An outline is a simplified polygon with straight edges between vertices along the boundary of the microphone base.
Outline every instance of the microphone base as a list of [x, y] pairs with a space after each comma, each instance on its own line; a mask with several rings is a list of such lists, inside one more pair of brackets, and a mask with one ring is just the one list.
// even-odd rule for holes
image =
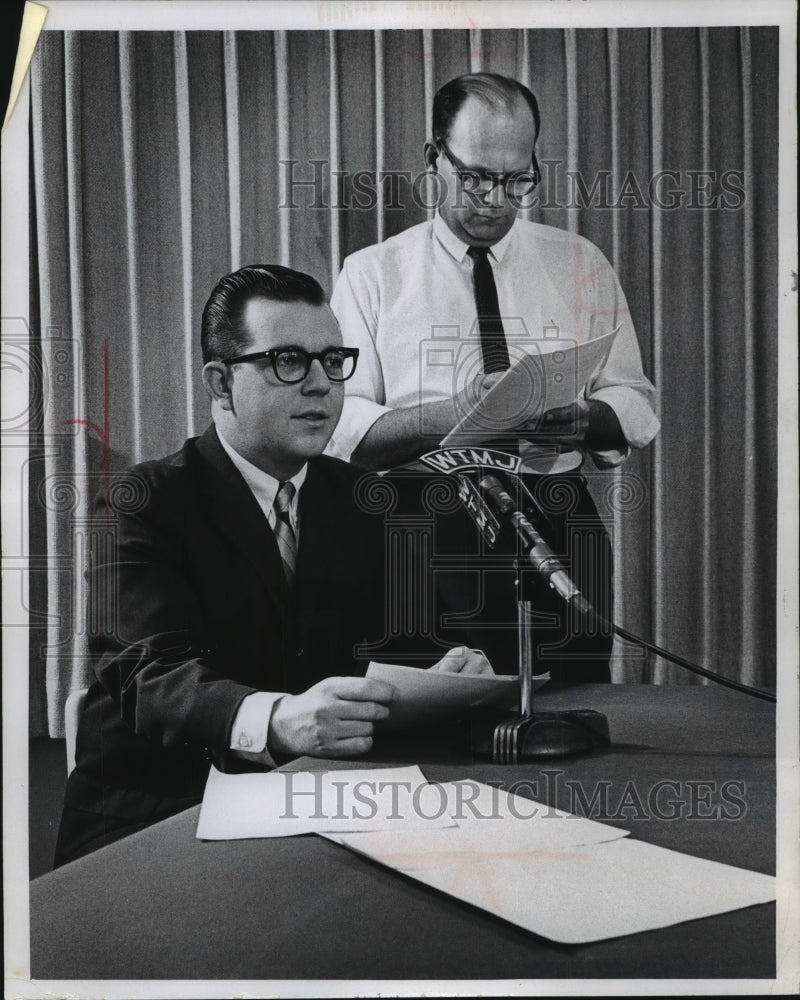
[[[518, 713], [483, 710], [476, 711], [470, 718], [470, 747], [474, 756], [498, 764], [511, 764], [590, 753], [599, 747], [611, 746], [610, 733], [607, 718], [598, 711], [577, 709], [559, 712], [537, 712], [525, 718]], [[518, 725], [508, 726], [516, 721]]]

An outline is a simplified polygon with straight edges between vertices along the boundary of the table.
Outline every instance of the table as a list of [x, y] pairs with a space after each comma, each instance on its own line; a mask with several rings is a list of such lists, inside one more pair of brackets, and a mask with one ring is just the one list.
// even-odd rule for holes
[[[580, 946], [557, 945], [390, 871], [317, 836], [224, 842], [200, 842], [194, 838], [198, 806], [31, 882], [31, 973], [35, 979], [531, 979], [552, 978], [775, 978], [775, 907], [771, 903], [659, 930]], [[592, 818], [630, 829], [632, 838], [773, 875], [775, 862], [774, 705], [711, 686], [577, 685], [570, 688], [536, 693], [540, 709], [592, 707], [608, 715], [613, 745], [590, 756], [503, 767], [473, 761], [443, 737], [418, 739], [413, 747], [397, 738], [379, 743], [365, 764], [418, 763], [430, 780], [537, 781], [537, 799], [567, 810], [596, 799]], [[325, 762], [304, 758], [289, 767], [353, 767], [353, 762]]]

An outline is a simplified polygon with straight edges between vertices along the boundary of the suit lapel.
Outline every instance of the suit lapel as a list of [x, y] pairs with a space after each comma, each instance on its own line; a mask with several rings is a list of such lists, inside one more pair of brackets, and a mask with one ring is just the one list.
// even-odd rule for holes
[[258, 502], [220, 444], [215, 428], [212, 424], [197, 441], [197, 451], [201, 460], [198, 478], [198, 486], [206, 501], [209, 515], [220, 531], [253, 565], [273, 599], [281, 606], [285, 606], [288, 595], [280, 553], [273, 533]]
[[306, 479], [300, 492], [298, 561], [295, 587], [301, 605], [303, 595], [310, 593], [338, 593], [342, 588], [351, 586], [351, 578], [358, 577], [358, 567], [364, 565], [361, 557], [353, 558], [352, 546], [360, 546], [362, 540], [358, 534], [358, 525], [354, 520], [355, 500], [343, 492], [340, 482], [328, 474], [323, 460], [311, 458], [308, 463]]
[[334, 508], [338, 498], [336, 491], [326, 488], [326, 478], [317, 463], [312, 458], [308, 464], [306, 478], [300, 493], [299, 520], [299, 538], [297, 569], [297, 579], [300, 584], [309, 583], [315, 578], [323, 577], [332, 569], [339, 578], [342, 574], [341, 552], [332, 543], [332, 529], [337, 526], [337, 517]]

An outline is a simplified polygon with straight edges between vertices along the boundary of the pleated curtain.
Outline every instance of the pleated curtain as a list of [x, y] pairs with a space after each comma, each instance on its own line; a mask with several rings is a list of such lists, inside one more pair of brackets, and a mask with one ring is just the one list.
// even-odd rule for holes
[[[463, 72], [485, 70], [516, 76], [536, 92], [544, 119], [538, 150], [545, 180], [528, 218], [585, 235], [602, 249], [620, 277], [635, 322], [646, 372], [659, 390], [660, 437], [617, 471], [589, 474], [591, 487], [614, 535], [617, 623], [728, 676], [763, 685], [775, 684], [777, 277], [777, 28], [776, 27], [598, 30], [174, 32], [44, 32], [32, 64], [31, 328], [42, 369], [32, 391], [41, 395], [45, 422], [31, 436], [29, 534], [31, 562], [31, 734], [61, 734], [64, 698], [89, 678], [83, 568], [114, 539], [89, 519], [90, 499], [117, 468], [172, 452], [210, 420], [200, 380], [199, 316], [217, 278], [246, 263], [279, 262], [314, 274], [329, 292], [345, 255], [431, 217], [433, 195], [423, 175], [422, 144], [429, 134], [432, 96], [441, 83]], [[619, 644], [613, 662], [614, 680], [695, 683], [692, 675]]]

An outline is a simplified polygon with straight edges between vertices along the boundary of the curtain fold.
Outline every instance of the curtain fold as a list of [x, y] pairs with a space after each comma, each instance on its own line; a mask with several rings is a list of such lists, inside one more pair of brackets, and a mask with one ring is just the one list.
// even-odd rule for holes
[[[31, 734], [61, 734], [65, 694], [89, 679], [82, 570], [92, 548], [109, 543], [88, 521], [91, 496], [116, 468], [171, 452], [209, 420], [200, 380], [199, 321], [204, 301], [219, 276], [247, 262], [276, 261], [311, 272], [329, 292], [345, 255], [432, 216], [434, 192], [425, 177], [422, 153], [434, 90], [456, 74], [478, 69], [514, 75], [535, 90], [543, 112], [538, 154], [545, 178], [529, 219], [582, 233], [602, 248], [620, 277], [638, 333], [645, 369], [657, 386], [662, 430], [655, 442], [615, 472], [589, 473], [590, 484], [614, 537], [618, 623], [724, 674], [763, 686], [775, 683], [777, 280], [777, 27], [723, 28], [212, 32], [43, 32], [32, 65], [32, 137], [36, 235], [33, 261], [46, 399], [44, 435], [30, 467], [30, 501], [45, 513], [46, 542], [35, 539], [49, 563], [48, 586], [31, 591], [45, 605], [32, 610], [32, 655]], [[695, 684], [695, 677], [619, 643], [612, 666], [614, 679]]]

